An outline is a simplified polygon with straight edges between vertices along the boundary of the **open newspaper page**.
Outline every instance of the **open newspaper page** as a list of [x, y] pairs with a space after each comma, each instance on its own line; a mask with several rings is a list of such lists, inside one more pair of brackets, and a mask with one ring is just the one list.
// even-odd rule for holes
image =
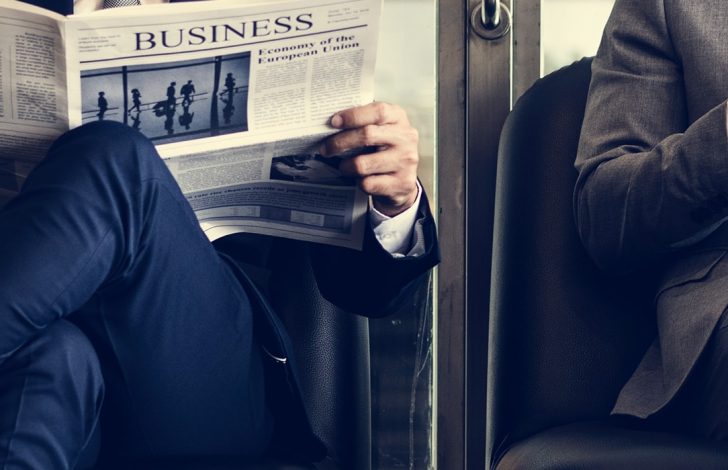
[[45, 154], [55, 138], [68, 129], [65, 75], [66, 66], [62, 33], [63, 16], [17, 2], [11, 2], [7, 5], [0, 5], [0, 206], [16, 195], [29, 172]]
[[136, 128], [154, 142], [195, 211], [203, 229], [211, 240], [234, 232], [254, 232], [361, 249], [368, 199], [338, 168], [339, 158], [323, 158], [318, 151], [324, 138], [335, 131], [326, 124], [334, 112], [373, 100], [373, 78], [380, 0], [348, 0], [320, 2], [297, 0], [242, 5], [224, 1], [148, 6], [70, 17], [67, 26], [69, 57], [75, 69], [69, 71], [70, 125], [74, 126], [96, 120], [115, 120]]

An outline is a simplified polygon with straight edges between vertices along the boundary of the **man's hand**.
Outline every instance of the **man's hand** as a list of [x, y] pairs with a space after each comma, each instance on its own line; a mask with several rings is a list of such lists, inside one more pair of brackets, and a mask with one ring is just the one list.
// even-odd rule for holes
[[392, 217], [408, 209], [417, 199], [418, 133], [410, 124], [405, 111], [399, 106], [381, 102], [375, 102], [341, 111], [332, 116], [330, 125], [342, 131], [327, 139], [322, 150], [325, 156], [332, 156], [349, 151], [368, 147], [377, 149], [372, 153], [367, 153], [343, 160], [340, 166], [342, 173], [356, 178], [361, 189], [372, 197], [374, 206], [379, 212]]

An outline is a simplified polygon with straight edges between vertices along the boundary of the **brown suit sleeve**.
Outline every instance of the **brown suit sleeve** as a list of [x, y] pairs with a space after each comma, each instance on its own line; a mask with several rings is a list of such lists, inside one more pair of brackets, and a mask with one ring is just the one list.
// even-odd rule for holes
[[709, 111], [690, 123], [681, 60], [676, 51], [669, 26], [670, 4], [663, 0], [617, 0], [592, 68], [592, 79], [576, 164], [579, 174], [574, 195], [574, 211], [578, 230], [583, 242], [594, 259], [601, 267], [622, 270], [636, 268], [665, 254], [688, 247], [708, 235], [728, 213], [724, 210], [712, 210], [722, 204], [728, 209], [728, 140], [726, 136], [726, 104], [718, 103]]

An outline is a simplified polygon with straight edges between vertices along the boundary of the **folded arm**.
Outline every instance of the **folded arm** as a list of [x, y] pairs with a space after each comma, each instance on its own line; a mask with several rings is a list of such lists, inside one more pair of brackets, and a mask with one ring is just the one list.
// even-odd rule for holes
[[574, 195], [574, 211], [579, 234], [594, 260], [602, 267], [623, 270], [637, 267], [669, 253], [694, 245], [714, 231], [728, 214], [723, 210], [712, 210], [723, 197], [728, 201], [728, 139], [726, 135], [726, 103], [717, 102], [701, 116], [690, 119], [681, 61], [672, 44], [663, 0], [642, 0], [638, 1], [618, 1], [607, 25], [601, 46], [592, 68], [592, 80], [576, 165], [579, 174]]

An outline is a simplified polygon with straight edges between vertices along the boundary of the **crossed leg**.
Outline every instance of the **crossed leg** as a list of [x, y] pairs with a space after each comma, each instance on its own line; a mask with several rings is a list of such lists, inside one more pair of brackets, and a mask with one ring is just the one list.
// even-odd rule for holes
[[[100, 363], [106, 390], [101, 412], [102, 455], [182, 456], [193, 455], [257, 455], [264, 450], [272, 429], [265, 406], [262, 366], [253, 336], [252, 316], [247, 296], [200, 230], [193, 213], [151, 143], [135, 130], [110, 122], [100, 122], [81, 127], [62, 136], [25, 183], [22, 193], [0, 212], [0, 380], [10, 380], [2, 370], [21, 360], [24, 350], [38, 338], [50, 343], [55, 340], [48, 335], [63, 317], [77, 324], [93, 345], [93, 351], [84, 346], [77, 353], [89, 364]], [[47, 407], [48, 400], [74, 400], [73, 393], [27, 395], [16, 376], [13, 389], [15, 400], [0, 394], [0, 408], [5, 413], [22, 407], [32, 410], [27, 440], [37, 442], [37, 452], [64, 464], [46, 466], [24, 461], [25, 468], [71, 468], [98, 412], [97, 400], [102, 386], [88, 365], [82, 381], [98, 385], [84, 396], [85, 405], [74, 411], [68, 406]], [[6, 461], [4, 469], [19, 468], [20, 428], [0, 421], [0, 462]], [[72, 440], [55, 439], [41, 431], [44, 422], [52, 422], [77, 436]], [[35, 375], [37, 365], [32, 360], [18, 377]], [[53, 380], [69, 378], [67, 373], [57, 368]]]

